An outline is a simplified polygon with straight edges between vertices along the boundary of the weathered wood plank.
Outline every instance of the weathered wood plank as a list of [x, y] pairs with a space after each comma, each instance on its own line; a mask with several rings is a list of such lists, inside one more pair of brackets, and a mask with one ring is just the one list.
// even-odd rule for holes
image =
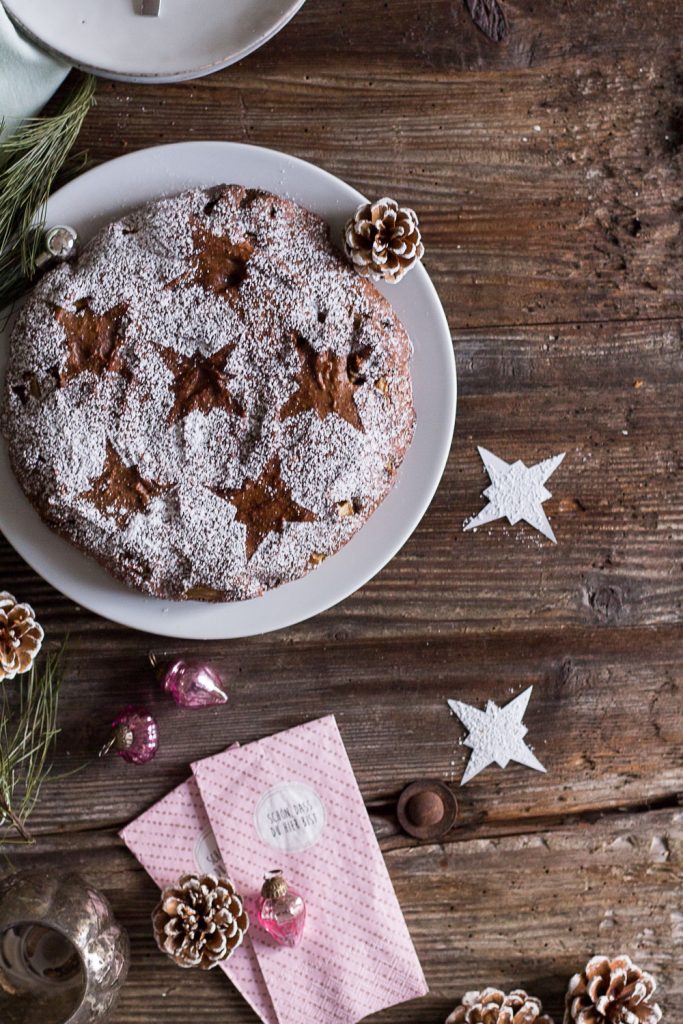
[[[683, 817], [679, 811], [658, 811], [639, 815], [612, 815], [577, 828], [447, 844], [385, 850], [386, 860], [430, 986], [430, 995], [370, 1019], [395, 1024], [432, 1024], [443, 1020], [462, 991], [491, 983], [511, 988], [521, 984], [540, 995], [558, 1018], [567, 978], [594, 952], [627, 950], [659, 978], [666, 1020], [678, 1021], [677, 1006], [683, 996], [680, 890], [683, 862]], [[157, 897], [153, 883], [112, 836], [84, 834], [63, 839], [15, 857], [16, 866], [63, 862], [66, 868], [79, 870], [109, 895], [119, 918], [130, 932], [133, 952], [132, 970], [114, 1019], [115, 1024], [145, 1024], [162, 1015], [166, 1024], [185, 1024], [189, 1006], [196, 1020], [225, 1020], [246, 1024], [257, 1019], [219, 973], [181, 972], [165, 961], [155, 948], [148, 919]]]
[[264, 71], [275, 66], [285, 73], [293, 68], [306, 70], [313, 79], [329, 68], [347, 68], [349, 73], [391, 77], [398, 69], [412, 77], [426, 70], [449, 72], [486, 68], [498, 72], [511, 68], [526, 68], [594, 58], [655, 57], [662, 60], [675, 54], [683, 26], [681, 10], [655, 0], [639, 0], [635, 4], [619, 0], [606, 0], [598, 7], [586, 1], [547, 0], [541, 7], [533, 0], [503, 0], [511, 31], [505, 45], [497, 46], [475, 29], [461, 0], [424, 0], [417, 6], [409, 0], [397, 0], [368, 7], [362, 0], [342, 0], [338, 3], [309, 0], [294, 22], [247, 62]]
[[[285, 32], [260, 53], [209, 79], [174, 88], [101, 84], [97, 114], [87, 122], [82, 138], [97, 161], [154, 142], [199, 138], [228, 139], [280, 148], [320, 164], [372, 195], [391, 193], [415, 205], [420, 214], [427, 247], [426, 261], [454, 327], [681, 315], [683, 305], [678, 268], [683, 251], [679, 211], [683, 104], [676, 46], [682, 35], [682, 13], [659, 3], [623, 4], [544, 4], [542, 14], [531, 3], [515, 4], [511, 43], [497, 48], [469, 25], [463, 3], [392, 4], [391, 17], [381, 5], [356, 1], [342, 6], [309, 3]], [[459, 55], [467, 54], [479, 71], [462, 71]]]
[[447, 709], [446, 698], [453, 697], [482, 706], [488, 698], [503, 704], [529, 684], [536, 688], [526, 718], [530, 743], [549, 770], [546, 776], [512, 765], [504, 772], [493, 766], [458, 793], [466, 835], [518, 822], [592, 813], [603, 808], [627, 808], [676, 799], [683, 777], [683, 740], [681, 639], [679, 627], [639, 630], [594, 628], [557, 634], [548, 631], [526, 635], [461, 635], [454, 639], [395, 637], [382, 643], [338, 636], [324, 645], [250, 641], [208, 647], [230, 681], [228, 706], [200, 712], [183, 712], [160, 698], [143, 654], [101, 649], [76, 660], [65, 687], [58, 772], [95, 757], [115, 712], [131, 700], [152, 706], [160, 722], [161, 746], [155, 761], [140, 769], [116, 760], [90, 763], [82, 772], [48, 786], [31, 822], [38, 833], [123, 825], [189, 775], [189, 762], [216, 752], [236, 741], [244, 743], [326, 713], [335, 713], [364, 796], [379, 805], [385, 837], [396, 834], [393, 803], [402, 787], [414, 778], [433, 775], [459, 784], [469, 751], [459, 744], [465, 733]]

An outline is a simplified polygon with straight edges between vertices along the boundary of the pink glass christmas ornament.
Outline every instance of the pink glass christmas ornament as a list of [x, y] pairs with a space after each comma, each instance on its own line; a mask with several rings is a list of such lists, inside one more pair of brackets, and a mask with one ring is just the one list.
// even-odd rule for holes
[[158, 746], [158, 730], [156, 720], [146, 710], [129, 706], [122, 711], [115, 719], [112, 724], [113, 732], [110, 739], [100, 752], [101, 757], [112, 750], [129, 763], [143, 764], [151, 760], [155, 756]]
[[303, 897], [289, 886], [279, 870], [269, 873], [263, 885], [257, 906], [258, 921], [265, 930], [278, 944], [289, 947], [295, 947], [300, 943], [304, 929], [306, 917], [306, 905]]
[[177, 704], [184, 707], [197, 708], [226, 703], [228, 699], [221, 676], [211, 665], [202, 662], [177, 659], [162, 670], [162, 688], [171, 695]]

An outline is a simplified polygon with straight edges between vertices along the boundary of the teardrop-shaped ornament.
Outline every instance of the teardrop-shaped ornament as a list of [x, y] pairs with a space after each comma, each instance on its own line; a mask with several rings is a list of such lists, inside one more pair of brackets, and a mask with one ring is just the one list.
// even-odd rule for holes
[[222, 677], [210, 663], [179, 658], [161, 669], [161, 685], [177, 704], [184, 707], [197, 708], [223, 704], [228, 700]]

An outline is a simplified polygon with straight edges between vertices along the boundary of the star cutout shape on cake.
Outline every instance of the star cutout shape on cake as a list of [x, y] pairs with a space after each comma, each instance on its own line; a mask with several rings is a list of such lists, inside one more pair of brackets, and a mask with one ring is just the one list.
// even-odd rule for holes
[[520, 460], [510, 464], [480, 446], [478, 450], [492, 484], [482, 493], [490, 501], [478, 515], [464, 524], [464, 530], [470, 530], [506, 516], [511, 525], [515, 525], [522, 519], [556, 544], [556, 537], [541, 505], [552, 496], [544, 484], [564, 459], [565, 453], [554, 456], [530, 467]]
[[121, 303], [100, 314], [94, 312], [90, 307], [88, 300], [78, 300], [74, 312], [54, 305], [55, 317], [64, 329], [66, 337], [67, 358], [65, 367], [59, 372], [59, 382], [61, 386], [85, 371], [89, 371], [99, 376], [104, 372], [117, 373], [129, 378], [130, 372], [123, 359], [121, 350], [123, 343], [123, 320], [127, 310], [127, 304]]
[[101, 473], [98, 477], [91, 479], [91, 488], [78, 496], [92, 503], [105, 517], [114, 518], [120, 526], [124, 525], [133, 513], [144, 513], [153, 498], [169, 490], [174, 485], [161, 483], [143, 478], [136, 466], [129, 466], [125, 464], [112, 444], [108, 440], [104, 465]]
[[354, 398], [355, 391], [364, 381], [357, 368], [371, 351], [367, 349], [345, 356], [340, 356], [331, 350], [317, 351], [302, 335], [296, 334], [293, 339], [301, 368], [297, 376], [298, 390], [292, 394], [279, 411], [282, 420], [307, 411], [313, 411], [322, 420], [334, 412], [357, 430], [365, 432]]
[[179, 284], [189, 285], [197, 284], [207, 291], [211, 291], [220, 296], [229, 297], [234, 293], [247, 274], [247, 264], [253, 253], [253, 246], [247, 239], [234, 244], [227, 236], [215, 234], [206, 228], [198, 220], [192, 220], [193, 251], [189, 259], [190, 269], [169, 283], [167, 287], [173, 287]]
[[272, 532], [282, 534], [286, 522], [312, 522], [316, 518], [313, 512], [297, 504], [293, 499], [290, 490], [281, 477], [280, 460], [276, 455], [268, 462], [257, 480], [247, 479], [241, 488], [213, 491], [220, 497], [230, 502], [236, 509], [235, 520], [246, 526], [246, 549], [247, 561], [251, 558], [265, 537]]
[[522, 720], [527, 708], [533, 687], [531, 686], [502, 708], [489, 700], [484, 711], [459, 701], [448, 700], [448, 705], [469, 732], [463, 744], [473, 750], [460, 785], [464, 785], [485, 768], [494, 762], [504, 769], [511, 760], [541, 772], [547, 771], [523, 740], [528, 731]]
[[225, 364], [235, 344], [230, 343], [211, 356], [207, 356], [197, 351], [187, 358], [169, 347], [160, 350], [165, 363], [175, 376], [171, 385], [175, 398], [174, 403], [168, 415], [168, 421], [171, 425], [196, 410], [204, 414], [215, 408], [222, 409], [228, 413], [240, 416], [244, 416], [244, 410], [238, 401], [230, 394], [229, 387], [232, 376], [225, 369]]

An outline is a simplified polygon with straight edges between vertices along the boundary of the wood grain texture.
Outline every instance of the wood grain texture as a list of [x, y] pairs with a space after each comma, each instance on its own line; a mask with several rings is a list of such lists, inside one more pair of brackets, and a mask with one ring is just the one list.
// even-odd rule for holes
[[[682, 811], [683, 753], [683, 293], [680, 270], [683, 253], [683, 7], [658, 0], [518, 0], [506, 3], [510, 38], [496, 46], [474, 27], [463, 0], [309, 0], [295, 20], [260, 52], [209, 79], [165, 87], [102, 82], [81, 139], [95, 163], [150, 144], [200, 138], [231, 139], [279, 148], [314, 161], [371, 195], [393, 194], [417, 208], [425, 233], [426, 261], [449, 318], [460, 379], [456, 438], [441, 487], [416, 534], [380, 575], [342, 605], [282, 633], [227, 643], [193, 644], [161, 640], [115, 626], [73, 605], [36, 576], [5, 543], [0, 543], [1, 584], [33, 604], [53, 644], [70, 634], [57, 769], [85, 768], [47, 787], [32, 822], [38, 843], [10, 854], [17, 867], [57, 861], [79, 868], [109, 894], [133, 941], [133, 968], [113, 1024], [185, 1023], [189, 1006], [196, 1024], [249, 1023], [255, 1017], [221, 977], [176, 971], [154, 950], [149, 923], [155, 887], [118, 841], [116, 830], [187, 776], [189, 761], [330, 712], [335, 713], [431, 987], [430, 997], [377, 1016], [385, 1024], [440, 1023], [463, 990], [488, 983], [529, 986], [559, 1017], [566, 979], [594, 952], [627, 952], [658, 974], [667, 1022], [683, 1024]], [[549, 512], [559, 543], [553, 546], [525, 527], [498, 522], [466, 534], [462, 523], [481, 508], [486, 481], [476, 445], [531, 463], [563, 450], [568, 454], [550, 482]], [[447, 710], [446, 698], [503, 703], [532, 683], [528, 739], [549, 772], [490, 768], [461, 791], [458, 785], [467, 757], [462, 728]], [[229, 705], [189, 715], [160, 700], [146, 658], [150, 649], [160, 656], [191, 652], [212, 658], [229, 678]], [[399, 833], [394, 803], [403, 786], [420, 775], [442, 778], [454, 786], [462, 809], [459, 824], [443, 845], [421, 845]], [[158, 758], [143, 769], [93, 760], [113, 714], [130, 700], [154, 705], [163, 739]]]
[[[683, 813], [664, 809], [636, 815], [610, 815], [580, 826], [478, 839], [443, 846], [423, 845], [394, 849], [383, 843], [386, 861], [431, 988], [429, 996], [367, 1019], [405, 1024], [443, 1021], [454, 1005], [456, 993], [491, 981], [510, 988], [522, 985], [539, 994], [549, 1009], [560, 1017], [566, 979], [594, 950], [628, 949], [639, 962], [656, 973], [671, 1010], [666, 1019], [677, 1020], [676, 1004], [683, 996], [683, 980], [675, 962], [681, 943], [680, 879], [683, 868]], [[253, 1021], [253, 1014], [219, 973], [180, 972], [157, 951], [148, 920], [158, 895], [152, 882], [110, 834], [85, 832], [68, 837], [57, 836], [44, 843], [42, 852], [23, 854], [16, 862], [40, 870], [41, 864], [58, 862], [79, 870], [107, 893], [131, 936], [133, 953], [131, 973], [114, 1019], [120, 1024], [185, 1023], [191, 1006], [193, 1020]]]

